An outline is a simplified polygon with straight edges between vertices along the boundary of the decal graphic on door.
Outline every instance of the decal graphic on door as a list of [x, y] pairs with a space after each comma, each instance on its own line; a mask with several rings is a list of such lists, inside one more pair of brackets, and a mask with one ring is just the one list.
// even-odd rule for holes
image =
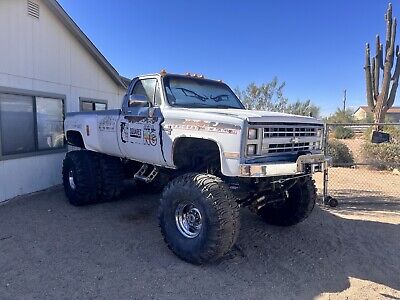
[[138, 144], [148, 146], [156, 146], [158, 142], [157, 131], [155, 127], [158, 120], [158, 118], [129, 117], [127, 122], [121, 122], [121, 139], [124, 144], [128, 142], [134, 144]]
[[99, 115], [98, 120], [98, 127], [99, 131], [115, 132], [116, 130], [116, 125], [118, 120], [118, 116], [110, 116], [100, 117]]
[[157, 144], [157, 136], [156, 131], [153, 124], [147, 124], [145, 126], [144, 124], [143, 136], [143, 140], [145, 145], [156, 146]]
[[130, 128], [130, 137], [136, 139], [141, 139], [142, 137], [142, 130], [139, 128]]

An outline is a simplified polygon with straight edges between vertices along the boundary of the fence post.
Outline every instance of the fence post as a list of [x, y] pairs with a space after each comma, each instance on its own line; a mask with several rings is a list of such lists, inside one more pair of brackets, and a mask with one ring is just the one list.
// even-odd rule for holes
[[[323, 203], [324, 205], [328, 205], [328, 163], [325, 163], [324, 165], [323, 176], [323, 193], [322, 197]], [[324, 154], [325, 158], [328, 154], [328, 125], [329, 124], [325, 123], [324, 124], [323, 143]]]

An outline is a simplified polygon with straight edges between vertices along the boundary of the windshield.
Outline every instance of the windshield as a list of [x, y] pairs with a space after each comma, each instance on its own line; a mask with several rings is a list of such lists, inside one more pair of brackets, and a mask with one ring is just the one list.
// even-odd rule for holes
[[190, 108], [230, 108], [243, 109], [243, 106], [236, 96], [227, 85], [220, 82], [213, 81], [190, 77], [172, 76], [164, 77], [164, 84], [167, 98], [170, 105], [174, 106]]

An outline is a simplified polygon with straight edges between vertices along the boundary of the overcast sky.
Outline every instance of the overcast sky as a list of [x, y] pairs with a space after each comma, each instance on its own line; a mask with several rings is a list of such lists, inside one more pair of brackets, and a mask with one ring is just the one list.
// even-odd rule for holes
[[[347, 89], [349, 106], [358, 106], [366, 103], [363, 71], [365, 42], [374, 43], [375, 34], [380, 33], [383, 38], [385, 27], [384, 16], [389, 0], [351, 0], [319, 1], [315, 0], [259, 1], [237, 1], [139, 0], [135, 1], [125, 0], [58, 0], [64, 8], [122, 76], [133, 77], [140, 74], [157, 72], [164, 68], [170, 72], [183, 73], [187, 72], [202, 73], [208, 78], [222, 79], [231, 86], [243, 88], [252, 81], [259, 83], [271, 80], [275, 76], [287, 83], [286, 94], [290, 100], [310, 99], [322, 108], [322, 114], [328, 114], [341, 104], [344, 89]], [[400, 16], [400, 2], [394, 2], [394, 16]]]

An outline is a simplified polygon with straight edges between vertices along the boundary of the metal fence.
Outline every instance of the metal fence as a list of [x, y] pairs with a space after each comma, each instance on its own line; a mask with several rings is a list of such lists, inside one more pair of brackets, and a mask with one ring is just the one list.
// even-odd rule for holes
[[[322, 174], [317, 174], [315, 179], [319, 190], [322, 195], [323, 203], [333, 206], [342, 203], [358, 205], [369, 203], [379, 203], [383, 205], [389, 205], [395, 200], [400, 200], [400, 123], [384, 123], [380, 124], [364, 123], [358, 123], [354, 124], [325, 124], [324, 148], [326, 154], [332, 157], [332, 165]], [[386, 142], [377, 143], [371, 139], [373, 131], [377, 125], [383, 126], [383, 131], [389, 133], [389, 136], [385, 135]], [[378, 140], [383, 137], [381, 135]]]

